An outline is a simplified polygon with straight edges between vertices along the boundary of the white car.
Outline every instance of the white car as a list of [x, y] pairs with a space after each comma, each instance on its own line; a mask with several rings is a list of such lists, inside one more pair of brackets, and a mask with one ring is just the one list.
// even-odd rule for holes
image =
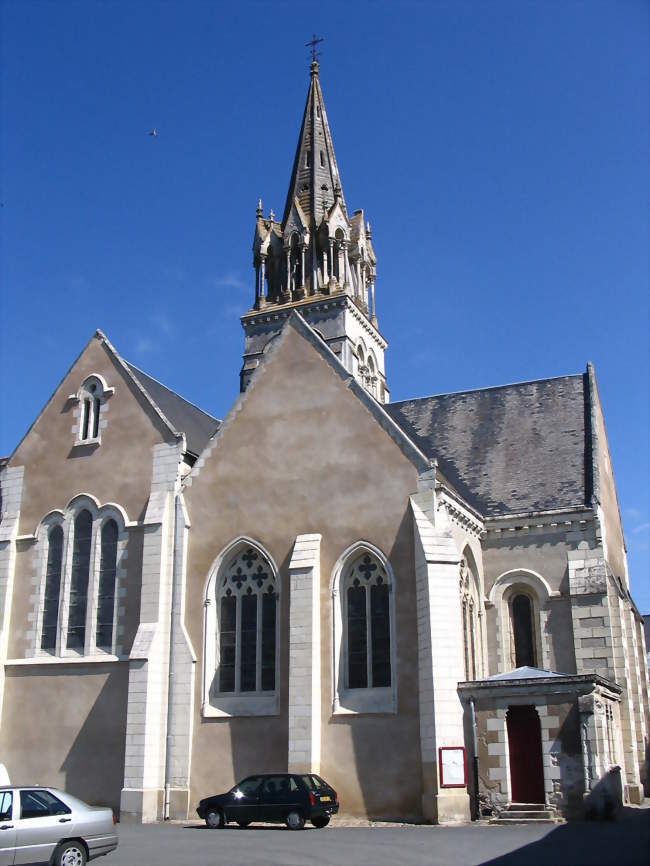
[[54, 866], [84, 866], [87, 861], [109, 853], [117, 847], [116, 819], [111, 809], [90, 806], [77, 798], [57, 789], [38, 786], [1, 786], [0, 791], [0, 866], [13, 866], [17, 864], [50, 863]]

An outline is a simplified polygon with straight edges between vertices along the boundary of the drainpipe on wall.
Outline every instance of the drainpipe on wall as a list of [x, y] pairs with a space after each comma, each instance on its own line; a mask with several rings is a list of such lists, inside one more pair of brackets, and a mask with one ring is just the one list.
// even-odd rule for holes
[[180, 501], [177, 493], [175, 494], [172, 554], [172, 580], [170, 600], [170, 628], [168, 674], [168, 691], [167, 702], [165, 770], [163, 820], [167, 821], [170, 817], [170, 777], [171, 749], [172, 739], [171, 730], [172, 704], [174, 677], [174, 645], [176, 626], [174, 612], [175, 597], [177, 581], [177, 534], [179, 523], [179, 515]]
[[476, 720], [474, 697], [470, 696], [469, 701], [471, 717], [472, 735], [473, 763], [474, 801], [474, 810], [476, 819], [480, 819], [479, 788], [479, 763], [477, 745]]

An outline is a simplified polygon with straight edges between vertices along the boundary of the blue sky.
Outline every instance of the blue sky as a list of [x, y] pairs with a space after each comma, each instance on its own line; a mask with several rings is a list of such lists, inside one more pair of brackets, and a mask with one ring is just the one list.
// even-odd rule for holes
[[648, 176], [648, 4], [639, 0], [560, 2], [292, 3], [12, 2], [1, 3], [2, 60], [0, 340], [1, 346], [0, 454], [10, 453], [95, 328], [101, 327], [123, 356], [221, 418], [236, 398], [243, 340], [239, 318], [254, 298], [251, 245], [257, 199], [281, 214], [308, 83], [307, 41], [314, 30], [324, 37], [321, 78], [347, 205], [366, 210], [378, 259], [377, 303], [380, 328], [388, 340], [387, 370], [392, 400], [584, 371], [588, 359], [596, 365], [628, 546], [633, 592], [641, 610], [650, 611]]

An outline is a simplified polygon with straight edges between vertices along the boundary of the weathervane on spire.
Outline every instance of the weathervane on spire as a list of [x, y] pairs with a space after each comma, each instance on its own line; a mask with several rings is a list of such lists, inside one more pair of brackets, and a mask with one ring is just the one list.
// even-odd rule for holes
[[317, 57], [321, 54], [316, 49], [318, 44], [324, 42], [324, 38], [317, 38], [316, 34], [314, 33], [312, 38], [309, 42], [305, 43], [305, 47], [310, 47], [312, 52], [312, 62], [315, 63], [317, 62]]

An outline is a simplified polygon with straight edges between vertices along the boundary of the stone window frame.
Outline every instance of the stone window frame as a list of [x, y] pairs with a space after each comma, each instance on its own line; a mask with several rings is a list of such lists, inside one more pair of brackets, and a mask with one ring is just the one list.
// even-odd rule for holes
[[[77, 403], [77, 407], [74, 412], [76, 420], [72, 430], [75, 435], [74, 447], [101, 444], [101, 431], [107, 427], [106, 411], [108, 407], [106, 401], [114, 394], [114, 387], [109, 387], [104, 377], [98, 373], [92, 373], [84, 379], [76, 393], [69, 396], [70, 401]], [[86, 425], [90, 435], [84, 435], [84, 429]], [[93, 435], [95, 427], [97, 432]], [[85, 422], [87, 416], [87, 426]]]
[[497, 607], [497, 673], [504, 673], [515, 669], [514, 642], [512, 631], [512, 599], [519, 594], [526, 594], [531, 601], [533, 634], [535, 654], [535, 668], [550, 670], [548, 642], [545, 638], [545, 628], [548, 615], [548, 602], [550, 598], [559, 596], [559, 592], [553, 592], [549, 584], [542, 575], [527, 569], [514, 569], [500, 575], [495, 581], [489, 595], [489, 603]]
[[[73, 659], [102, 657], [113, 658], [120, 653], [118, 621], [123, 611], [120, 605], [126, 578], [125, 567], [127, 555], [128, 532], [126, 527], [129, 522], [125, 510], [113, 502], [101, 506], [96, 498], [89, 494], [82, 494], [73, 498], [63, 511], [55, 510], [42, 519], [36, 533], [37, 544], [36, 549], [38, 595], [33, 640], [33, 656], [45, 659], [65, 661]], [[74, 539], [74, 526], [76, 518], [83, 511], [89, 511], [91, 518], [92, 528], [85, 625], [84, 646], [83, 651], [66, 647], [67, 639]], [[111, 647], [97, 646], [96, 639], [97, 611], [101, 558], [101, 535], [103, 527], [109, 520], [115, 520], [118, 530], [112, 634]], [[63, 531], [63, 547], [55, 651], [41, 648], [50, 530], [59, 524]]]
[[[349, 547], [341, 554], [334, 567], [330, 584], [332, 616], [332, 715], [381, 714], [397, 714], [397, 666], [395, 601], [397, 584], [395, 575], [388, 559], [379, 548], [367, 541], [360, 540]], [[391, 677], [391, 687], [370, 687], [354, 689], [347, 688], [346, 683], [347, 662], [346, 619], [345, 593], [341, 592], [341, 584], [345, 579], [347, 569], [364, 552], [378, 559], [386, 572], [389, 584], [390, 655]]]
[[[205, 718], [216, 718], [246, 716], [277, 716], [280, 711], [280, 630], [282, 591], [280, 572], [270, 552], [258, 541], [248, 536], [239, 536], [222, 550], [211, 565], [205, 584], [203, 596], [204, 619], [203, 626], [203, 664], [201, 714]], [[219, 640], [218, 617], [218, 584], [225, 565], [238, 550], [247, 546], [252, 547], [267, 560], [272, 571], [276, 589], [275, 687], [274, 691], [239, 693], [220, 693], [212, 687], [218, 670], [218, 650]], [[261, 625], [258, 621], [258, 634]]]

